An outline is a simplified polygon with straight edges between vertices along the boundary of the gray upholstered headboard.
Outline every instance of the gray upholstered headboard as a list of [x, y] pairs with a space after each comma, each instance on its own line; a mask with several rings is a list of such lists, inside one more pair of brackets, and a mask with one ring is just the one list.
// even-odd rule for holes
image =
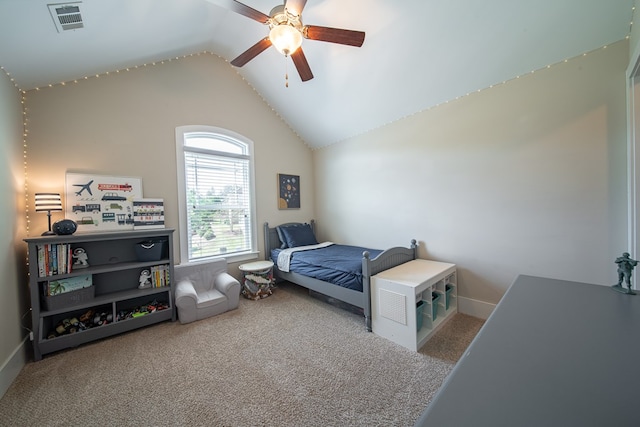
[[[280, 248], [281, 244], [282, 244], [279, 238], [276, 227], [270, 228], [268, 222], [264, 222], [264, 254], [265, 260], [269, 260], [272, 249]], [[315, 225], [315, 220], [311, 219], [309, 223], [315, 235], [316, 230]], [[298, 225], [302, 223], [295, 223], [290, 223], [279, 224], [278, 226], [291, 225]]]

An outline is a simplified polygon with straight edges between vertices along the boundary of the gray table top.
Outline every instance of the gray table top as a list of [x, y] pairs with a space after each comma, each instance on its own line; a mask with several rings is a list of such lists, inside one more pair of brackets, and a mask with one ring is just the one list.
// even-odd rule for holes
[[636, 406], [640, 389], [640, 374], [637, 367], [640, 356], [640, 295], [626, 295], [604, 286], [527, 276], [519, 276], [511, 286], [434, 398], [417, 421], [417, 426], [640, 426], [640, 411]]

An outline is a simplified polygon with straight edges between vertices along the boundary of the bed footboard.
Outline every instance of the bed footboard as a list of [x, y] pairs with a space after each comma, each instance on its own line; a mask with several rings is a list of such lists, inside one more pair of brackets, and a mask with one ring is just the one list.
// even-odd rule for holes
[[371, 277], [381, 272], [417, 258], [417, 243], [415, 239], [412, 239], [410, 248], [400, 247], [395, 247], [385, 250], [375, 258], [371, 259], [368, 251], [364, 251], [362, 260], [363, 288], [364, 300], [366, 305], [364, 308], [367, 331], [372, 332], [371, 319]]

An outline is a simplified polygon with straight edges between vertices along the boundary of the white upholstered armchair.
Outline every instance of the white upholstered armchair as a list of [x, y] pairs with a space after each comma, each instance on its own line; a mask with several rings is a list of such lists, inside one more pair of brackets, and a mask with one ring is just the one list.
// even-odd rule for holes
[[179, 319], [181, 323], [188, 323], [208, 317], [220, 314], [238, 307], [240, 291], [240, 284], [237, 280], [227, 273], [227, 263], [225, 259], [218, 259], [213, 261], [195, 264], [175, 266], [176, 285], [175, 300]]

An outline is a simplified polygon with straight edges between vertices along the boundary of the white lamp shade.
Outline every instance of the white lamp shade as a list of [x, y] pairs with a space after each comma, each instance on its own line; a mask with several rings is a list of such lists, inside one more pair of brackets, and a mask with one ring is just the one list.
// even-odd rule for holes
[[293, 54], [301, 45], [303, 37], [299, 30], [289, 25], [283, 24], [273, 27], [270, 31], [269, 38], [274, 47], [281, 53], [286, 56]]
[[35, 193], [35, 212], [62, 211], [61, 197], [59, 193]]

